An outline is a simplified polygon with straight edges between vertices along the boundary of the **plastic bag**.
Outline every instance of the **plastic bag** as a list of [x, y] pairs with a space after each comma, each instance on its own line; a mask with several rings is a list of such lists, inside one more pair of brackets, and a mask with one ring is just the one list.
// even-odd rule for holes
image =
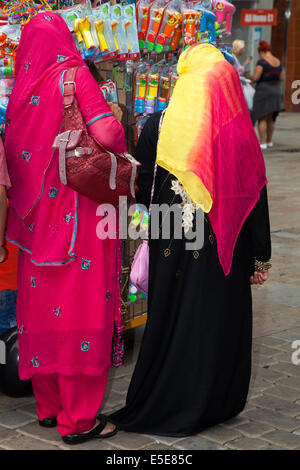
[[250, 111], [252, 111], [253, 107], [253, 100], [255, 92], [255, 89], [251, 86], [250, 82], [246, 81], [248, 82], [242, 84], [244, 95], [246, 100], [247, 106]]

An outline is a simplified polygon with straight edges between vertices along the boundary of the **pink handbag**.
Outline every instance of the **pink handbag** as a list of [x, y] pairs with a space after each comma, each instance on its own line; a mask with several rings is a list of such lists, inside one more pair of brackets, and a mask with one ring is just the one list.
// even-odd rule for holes
[[[137, 250], [134, 257], [131, 267], [130, 280], [132, 283], [138, 290], [147, 295], [148, 293], [149, 271], [149, 245], [148, 240], [144, 240]], [[153, 181], [152, 185], [150, 202], [149, 211], [149, 220], [151, 213], [151, 206], [153, 198], [154, 193], [155, 181], [157, 170], [157, 162], [155, 162]], [[164, 114], [165, 111], [163, 111], [160, 119], [159, 126], [159, 135], [160, 133], [161, 127]]]
[[139, 246], [135, 254], [131, 267], [130, 279], [131, 281], [139, 291], [147, 295], [148, 293], [148, 285], [149, 263], [149, 249], [148, 240], [144, 240]]

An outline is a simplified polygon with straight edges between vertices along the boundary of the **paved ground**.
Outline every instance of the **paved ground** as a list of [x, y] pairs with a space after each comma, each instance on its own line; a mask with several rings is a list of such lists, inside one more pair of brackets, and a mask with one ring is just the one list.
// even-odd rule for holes
[[[253, 287], [254, 312], [253, 374], [247, 406], [242, 414], [231, 421], [207, 430], [192, 437], [179, 439], [140, 435], [121, 432], [111, 439], [101, 442], [94, 441], [75, 447], [79, 450], [92, 449], [98, 450], [135, 449], [163, 450], [182, 449], [224, 449], [259, 450], [285, 449], [300, 450], [300, 365], [292, 364], [292, 354], [297, 352], [292, 347], [293, 342], [298, 340], [300, 349], [300, 222], [299, 214], [300, 206], [300, 135], [300, 114], [282, 114], [278, 121], [275, 139], [276, 147], [265, 152], [269, 181], [269, 200], [270, 204], [273, 248], [273, 267], [270, 280], [263, 288]], [[33, 450], [64, 450], [70, 448], [63, 444], [56, 429], [47, 430], [38, 426], [33, 397], [19, 398], [11, 398], [0, 394], [0, 449]], [[111, 371], [106, 397], [103, 406], [104, 413], [120, 408], [124, 401], [142, 333], [142, 327], [128, 337], [128, 352], [126, 365]], [[300, 363], [300, 350], [296, 355]]]

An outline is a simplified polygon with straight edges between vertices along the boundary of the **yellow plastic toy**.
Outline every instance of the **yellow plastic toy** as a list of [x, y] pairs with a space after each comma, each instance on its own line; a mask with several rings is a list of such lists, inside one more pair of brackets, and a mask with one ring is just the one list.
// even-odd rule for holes
[[128, 52], [131, 52], [132, 49], [128, 40], [128, 35], [127, 30], [132, 23], [133, 22], [129, 21], [125, 23], [125, 28], [126, 34], [127, 44]]
[[113, 35], [115, 47], [116, 52], [118, 52], [120, 48], [119, 47], [115, 34], [115, 31], [117, 27], [119, 24], [118, 20], [111, 23]]
[[88, 50], [97, 48], [96, 47], [91, 33], [91, 29], [88, 17], [83, 18], [85, 19], [79, 19], [78, 22], [78, 27], [81, 34], [83, 38], [85, 45]]
[[101, 52], [106, 52], [109, 50], [105, 37], [103, 33], [104, 26], [105, 24], [105, 20], [96, 20], [95, 22], [95, 26], [97, 33], [98, 38]]
[[82, 35], [79, 29], [79, 19], [75, 19], [73, 24], [74, 28], [74, 32], [76, 36], [79, 46], [81, 46], [83, 44], [84, 40]]

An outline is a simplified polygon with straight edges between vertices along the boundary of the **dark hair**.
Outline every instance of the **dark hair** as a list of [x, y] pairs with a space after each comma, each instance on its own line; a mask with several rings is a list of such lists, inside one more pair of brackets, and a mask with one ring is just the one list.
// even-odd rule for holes
[[271, 46], [268, 42], [261, 40], [259, 44], [258, 52], [260, 53], [261, 52], [267, 52], [272, 50]]

